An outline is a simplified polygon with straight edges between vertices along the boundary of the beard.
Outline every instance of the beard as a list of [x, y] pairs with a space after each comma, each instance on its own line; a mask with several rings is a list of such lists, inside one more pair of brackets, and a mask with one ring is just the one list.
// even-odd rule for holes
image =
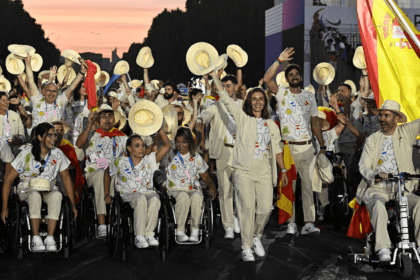
[[175, 94], [171, 94], [165, 93], [164, 95], [164, 99], [167, 100], [171, 99], [174, 95]]
[[291, 88], [299, 88], [301, 83], [300, 81], [296, 80], [292, 80], [291, 84], [290, 82], [289, 85]]

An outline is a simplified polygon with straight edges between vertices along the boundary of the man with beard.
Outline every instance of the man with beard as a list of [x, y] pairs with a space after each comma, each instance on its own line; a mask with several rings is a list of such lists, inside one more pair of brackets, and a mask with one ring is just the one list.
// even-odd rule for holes
[[[379, 257], [380, 262], [389, 262], [391, 259], [391, 250], [392, 245], [387, 231], [388, 219], [388, 214], [385, 205], [387, 201], [395, 199], [393, 182], [385, 181], [389, 173], [396, 174], [404, 172], [414, 175], [415, 171], [411, 157], [412, 149], [412, 145], [416, 138], [420, 133], [420, 118], [409, 123], [401, 125], [396, 124], [406, 122], [407, 118], [400, 110], [400, 104], [392, 100], [386, 100], [380, 109], [375, 109], [378, 113], [381, 130], [371, 135], [366, 141], [359, 165], [360, 172], [364, 178], [358, 187], [356, 198], [360, 206], [363, 202], [369, 211], [371, 222], [375, 232], [375, 249]], [[420, 244], [420, 198], [412, 193], [414, 189], [415, 180], [410, 180], [405, 182], [405, 187], [404, 196], [407, 200], [409, 215], [413, 218], [414, 224], [414, 232], [417, 244]], [[381, 179], [375, 179], [375, 175], [379, 175]], [[420, 254], [420, 247], [416, 249]]]
[[158, 95], [154, 101], [161, 109], [170, 104], [175, 104], [182, 105], [181, 102], [177, 101], [178, 97], [181, 97], [180, 92], [177, 88], [175, 84], [175, 83], [169, 81], [164, 84], [165, 92], [166, 93], [162, 96], [163, 95]]
[[[309, 166], [315, 155], [315, 151], [312, 142], [313, 133], [320, 144], [320, 153], [325, 153], [325, 147], [321, 129], [321, 122], [317, 121], [318, 113], [317, 103], [313, 94], [307, 91], [301, 89], [302, 76], [301, 69], [298, 65], [294, 64], [288, 65], [285, 70], [285, 76], [290, 88], [279, 87], [273, 79], [277, 72], [281, 63], [291, 60], [294, 53], [293, 48], [286, 48], [281, 54], [264, 76], [264, 81], [272, 93], [275, 93], [277, 97], [279, 117], [281, 125], [282, 142], [287, 141], [295, 164], [296, 170], [300, 175], [302, 188], [302, 204], [303, 208], [305, 225], [301, 230], [301, 234], [317, 234], [321, 231], [314, 226], [315, 216], [315, 212], [311, 179], [309, 175]], [[295, 234], [297, 230], [295, 222], [295, 214], [288, 221], [287, 234]], [[295, 213], [295, 204], [293, 204], [293, 212]], [[293, 190], [295, 193], [295, 185], [293, 185]]]

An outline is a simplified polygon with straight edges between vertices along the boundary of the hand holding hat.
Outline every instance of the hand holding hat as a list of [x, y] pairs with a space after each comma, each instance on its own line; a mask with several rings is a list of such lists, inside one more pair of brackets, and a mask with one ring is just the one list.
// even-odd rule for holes
[[237, 67], [240, 68], [244, 67], [247, 64], [248, 60], [248, 55], [242, 48], [237, 45], [232, 44], [227, 47], [227, 54], [234, 62]]
[[137, 57], [136, 62], [140, 67], [145, 68], [150, 68], [152, 67], [154, 63], [154, 59], [150, 47], [143, 47], [139, 52], [138, 56]]
[[203, 42], [199, 42], [191, 46], [187, 52], [186, 59], [188, 68], [194, 75], [201, 76], [210, 72], [214, 70], [216, 66], [219, 59], [219, 55], [216, 49], [212, 45]]

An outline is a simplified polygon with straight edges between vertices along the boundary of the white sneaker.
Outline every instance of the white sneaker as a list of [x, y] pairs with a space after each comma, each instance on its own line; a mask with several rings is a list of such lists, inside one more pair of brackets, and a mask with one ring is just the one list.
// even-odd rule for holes
[[225, 239], [234, 239], [234, 229], [232, 228], [228, 228], [227, 227], [226, 232], [224, 236]]
[[45, 239], [44, 242], [45, 248], [46, 246], [46, 251], [57, 251], [56, 243], [53, 236], [48, 235]]
[[192, 229], [191, 234], [189, 238], [189, 241], [196, 242], [198, 242], [199, 239], [198, 235], [199, 237], [199, 230], [193, 230]]
[[239, 234], [241, 232], [239, 220], [235, 215], [234, 217], [234, 232]]
[[188, 236], [185, 233], [185, 231], [177, 231], [177, 234], [176, 232], [178, 242], [185, 242], [189, 240]]
[[242, 260], [246, 262], [252, 261], [256, 261], [255, 260], [252, 250], [249, 248], [250, 249], [243, 250], [242, 253]]
[[256, 255], [260, 257], [264, 257], [265, 256], [265, 252], [263, 246], [262, 246], [260, 238], [256, 237], [254, 237], [253, 240], [253, 248]]
[[388, 248], [384, 248], [380, 250], [379, 249], [378, 255], [380, 263], [381, 262], [390, 262], [391, 260], [391, 252]]
[[297, 230], [297, 227], [295, 223], [289, 223], [287, 228], [286, 230], [286, 234], [292, 234], [292, 235], [296, 234]]
[[137, 235], [135, 239], [135, 244], [137, 248], [145, 248], [149, 247], [149, 244], [146, 239], [143, 235]]
[[301, 229], [301, 233], [302, 235], [309, 234], [318, 234], [320, 233], [320, 229], [315, 227], [313, 223], [308, 223]]
[[150, 236], [146, 237], [146, 238], [149, 245], [150, 246], [158, 246], [159, 244], [159, 243], [153, 236]]
[[32, 246], [32, 251], [45, 251], [46, 249], [46, 248], [43, 242], [41, 237], [38, 235], [36, 235], [32, 237], [31, 248]]
[[106, 238], [107, 234], [107, 228], [105, 224], [102, 224], [98, 226], [98, 238]]

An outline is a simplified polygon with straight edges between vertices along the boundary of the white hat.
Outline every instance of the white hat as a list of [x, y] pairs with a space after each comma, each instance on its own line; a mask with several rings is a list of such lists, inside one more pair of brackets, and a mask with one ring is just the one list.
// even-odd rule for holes
[[164, 126], [164, 130], [168, 137], [171, 141], [173, 140], [177, 132], [178, 128], [178, 121], [177, 112], [175, 108], [176, 107], [172, 107], [163, 114], [163, 117], [165, 121]]
[[23, 61], [19, 59], [17, 59], [13, 53], [12, 53], [8, 55], [5, 62], [7, 71], [12, 74], [17, 75], [23, 72], [25, 68]]
[[137, 57], [136, 62], [140, 67], [145, 68], [149, 68], [153, 66], [154, 62], [154, 60], [150, 47], [143, 47], [139, 52]]
[[282, 87], [287, 88], [289, 87], [289, 83], [287, 81], [285, 77], [285, 71], [281, 71], [276, 77], [276, 83]]
[[240, 47], [237, 45], [229, 45], [227, 48], [227, 54], [234, 62], [238, 68], [242, 68], [243, 67], [247, 64], [248, 60], [248, 56], [246, 52]]
[[67, 65], [63, 65], [59, 67], [57, 71], [57, 79], [60, 84], [62, 84], [64, 80], [64, 78], [67, 73], [67, 71], [71, 71], [70, 72], [67, 82], [67, 85], [70, 85], [76, 77], [76, 74], [73, 68], [69, 68], [65, 66]]
[[133, 79], [135, 80], [131, 80], [131, 88], [135, 89], [140, 87], [143, 83], [144, 82], [137, 79]]
[[324, 63], [319, 63], [315, 68], [313, 72], [313, 76], [316, 82], [321, 85], [327, 85], [331, 83], [334, 79], [335, 75], [335, 70], [331, 64], [323, 62]]
[[211, 45], [202, 41], [191, 46], [188, 51], [186, 55], [187, 66], [192, 73], [198, 76], [201, 76], [209, 73], [214, 70], [218, 61], [219, 57], [217, 50]]
[[159, 91], [160, 94], [165, 94], [165, 92], [166, 92], [164, 87], [162, 87]]
[[223, 71], [220, 77], [220, 81], [221, 80], [228, 74], [224, 71]]
[[[94, 76], [95, 80], [99, 79], [99, 78], [101, 75], [101, 69], [99, 65], [97, 63], [93, 62], [92, 63], [96, 66], [97, 70], [96, 68], [97, 71], [95, 75]], [[85, 76], [87, 75], [87, 71], [85, 75]]]
[[386, 100], [379, 109], [372, 109], [372, 111], [379, 111], [384, 110], [391, 111], [399, 115], [400, 119], [400, 122], [403, 123], [407, 122], [407, 118], [405, 114], [401, 112], [401, 107], [399, 103], [393, 100]]
[[147, 100], [143, 100], [138, 102], [130, 109], [129, 116], [128, 120], [131, 128], [135, 134], [142, 135], [151, 135], [157, 132], [162, 126], [163, 121], [163, 117], [162, 110], [153, 102]]
[[153, 84], [154, 84], [156, 89], [158, 89], [159, 85], [159, 81], [155, 79], [150, 82]]
[[11, 89], [11, 85], [9, 81], [2, 75], [0, 77], [0, 91], [3, 91], [7, 93], [8, 95]]
[[322, 184], [331, 184], [334, 180], [333, 172], [333, 167], [331, 163], [328, 159], [324, 154], [320, 154], [315, 156], [311, 162], [309, 168], [309, 174], [311, 179], [311, 183], [313, 187], [313, 191], [318, 192], [322, 192]]
[[311, 93], [315, 94], [315, 89], [312, 84], [309, 84], [309, 86], [305, 88], [305, 91], [311, 92]]
[[[79, 62], [80, 55], [75, 51], [70, 49], [66, 49], [62, 54], [62, 56], [68, 60], [78, 64], [81, 65], [80, 60]], [[68, 65], [66, 66], [70, 66], [72, 65]]]
[[114, 112], [110, 106], [106, 104], [102, 104], [97, 111], [96, 111], [98, 115], [102, 112], [106, 111], [113, 112]]
[[48, 122], [52, 124], [56, 124], [57, 123], [62, 125], [63, 126], [64, 134], [65, 134], [69, 131], [70, 127], [68, 124], [63, 121], [61, 121], [55, 116], [53, 116], [49, 118], [48, 117], [47, 122]]
[[367, 68], [366, 63], [363, 46], [359, 46], [355, 51], [355, 53], [353, 59], [353, 63], [355, 67], [361, 69], [365, 69]]
[[32, 47], [28, 45], [23, 45], [13, 44], [8, 46], [8, 50], [13, 54], [17, 56], [16, 58], [21, 60], [27, 57], [27, 53], [29, 53], [31, 56], [35, 54], [35, 48]]
[[164, 115], [168, 113], [169, 113], [170, 110], [176, 106], [178, 106], [182, 108], [184, 112], [184, 122], [183, 120], [182, 125], [184, 125], [188, 123], [190, 121], [191, 117], [191, 111], [184, 107], [184, 106], [176, 104], [170, 104], [166, 106], [162, 109], [162, 111]]
[[[38, 75], [38, 79], [46, 80], [48, 81], [50, 73], [50, 70], [45, 70], [41, 72]], [[41, 82], [44, 83], [44, 81]]]
[[226, 64], [227, 66], [228, 55], [226, 54], [222, 54], [224, 55], [219, 56], [219, 58], [217, 62], [216, 67], [213, 69], [217, 71], [222, 68], [225, 68]]
[[353, 97], [355, 95], [357, 91], [356, 86], [354, 82], [350, 80], [347, 80], [343, 83], [349, 85], [351, 88], [351, 93]]
[[43, 60], [41, 56], [37, 53], [35, 53], [35, 54], [31, 56], [31, 67], [33, 71], [38, 72], [41, 68], [43, 64]]
[[363, 100], [368, 101], [375, 101], [374, 93], [372, 91], [368, 97], [361, 97]]
[[127, 74], [129, 71], [129, 65], [127, 61], [121, 60], [115, 65], [114, 70], [114, 74], [116, 75], [120, 75]]
[[118, 99], [118, 93], [114, 91], [110, 91], [108, 94], [108, 96], [113, 97], [117, 99]]
[[100, 72], [100, 76], [97, 80], [96, 78], [96, 81], [99, 87], [103, 87], [107, 85], [110, 79], [110, 77], [108, 73], [104, 71], [102, 71]]
[[118, 128], [120, 130], [124, 128], [126, 124], [127, 120], [125, 116], [123, 116], [120, 112], [116, 111], [114, 113], [114, 124], [118, 123], [120, 120], [120, 124]]

